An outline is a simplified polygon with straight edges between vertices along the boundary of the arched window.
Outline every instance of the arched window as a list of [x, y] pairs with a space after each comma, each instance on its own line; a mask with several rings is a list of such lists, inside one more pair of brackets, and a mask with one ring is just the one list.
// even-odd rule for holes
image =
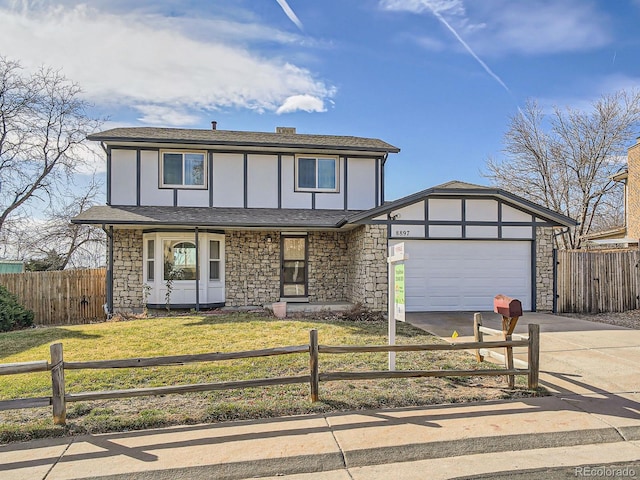
[[196, 276], [196, 247], [194, 243], [182, 241], [164, 241], [164, 280], [195, 280]]

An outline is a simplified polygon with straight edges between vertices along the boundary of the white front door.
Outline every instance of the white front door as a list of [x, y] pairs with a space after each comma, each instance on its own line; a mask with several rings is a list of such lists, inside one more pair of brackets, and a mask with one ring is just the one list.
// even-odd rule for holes
[[[405, 250], [409, 257], [405, 264], [405, 294], [407, 311], [485, 311], [493, 309], [493, 297], [498, 294], [503, 294], [520, 300], [524, 310], [530, 310], [532, 293], [531, 276], [531, 242], [499, 240], [493, 241], [459, 240], [405, 240]], [[390, 244], [399, 243], [394, 240]]]
[[200, 233], [196, 242], [195, 232], [175, 232], [165, 233], [144, 233], [144, 261], [143, 272], [146, 288], [146, 304], [155, 306], [166, 305], [190, 307], [197, 304], [204, 305], [222, 304], [225, 300], [224, 285], [224, 234]]

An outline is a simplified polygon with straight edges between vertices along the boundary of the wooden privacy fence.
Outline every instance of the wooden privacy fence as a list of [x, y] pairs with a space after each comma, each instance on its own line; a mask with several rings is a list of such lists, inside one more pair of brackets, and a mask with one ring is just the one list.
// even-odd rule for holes
[[74, 269], [70, 270], [0, 274], [0, 284], [16, 295], [25, 306], [34, 312], [34, 323], [42, 325], [67, 324], [81, 324], [106, 319], [103, 306], [106, 302], [106, 269], [102, 269]]
[[591, 251], [557, 251], [556, 273], [557, 285], [557, 313], [585, 313], [618, 312], [637, 309], [639, 305], [638, 298], [640, 291], [638, 265], [640, 255], [637, 250], [623, 251], [595, 252]]
[[[52, 406], [54, 424], [66, 424], [66, 403], [70, 402], [207, 391], [302, 383], [309, 383], [311, 401], [318, 401], [320, 381], [328, 381], [391, 378], [474, 376], [528, 375], [529, 388], [536, 388], [538, 380], [537, 362], [531, 362], [527, 368], [468, 370], [432, 370], [337, 372], [320, 373], [319, 354], [335, 354], [371, 352], [445, 351], [483, 349], [502, 347], [527, 347], [536, 351], [529, 354], [538, 357], [537, 333], [532, 334], [528, 340], [519, 340], [431, 345], [326, 346], [318, 344], [318, 330], [310, 330], [310, 344], [240, 352], [218, 353], [78, 362], [64, 362], [62, 344], [58, 343], [50, 345], [51, 361], [26, 362], [0, 365], [0, 375], [8, 375], [51, 370], [52, 395], [48, 397], [17, 399], [0, 401], [0, 410], [17, 409]], [[76, 393], [67, 393], [65, 387], [65, 370], [132, 368], [181, 365], [189, 363], [295, 354], [309, 354], [310, 366], [309, 374], [303, 375], [224, 382]]]

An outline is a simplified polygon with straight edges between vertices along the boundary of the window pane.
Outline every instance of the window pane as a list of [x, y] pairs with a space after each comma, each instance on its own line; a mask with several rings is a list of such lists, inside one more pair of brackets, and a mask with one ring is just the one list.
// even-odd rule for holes
[[185, 185], [204, 185], [204, 154], [194, 153], [188, 153], [184, 155], [185, 167]]
[[182, 154], [176, 153], [163, 153], [163, 183], [166, 185], [182, 185]]
[[147, 280], [149, 281], [153, 281], [154, 279], [154, 261], [150, 260], [148, 261], [147, 262]]
[[283, 241], [284, 248], [283, 251], [283, 256], [284, 260], [305, 260], [305, 247], [306, 237], [301, 237], [299, 238], [284, 238]]
[[220, 258], [220, 242], [218, 241], [213, 241], [213, 240], [209, 242], [209, 258], [212, 260], [219, 260]]
[[284, 283], [300, 283], [305, 284], [305, 261], [285, 261], [283, 267], [283, 273]]
[[318, 188], [335, 189], [336, 187], [336, 163], [335, 159], [318, 159]]
[[298, 188], [316, 188], [316, 160], [312, 158], [298, 158]]
[[305, 285], [303, 284], [286, 284], [283, 288], [284, 292], [284, 296], [303, 296], [305, 293]]
[[209, 279], [212, 280], [219, 280], [220, 278], [220, 271], [219, 273], [220, 268], [219, 261], [210, 261], [209, 264]]
[[196, 277], [196, 249], [194, 244], [190, 242], [178, 242], [164, 241], [164, 280], [168, 280], [171, 278], [175, 280], [194, 280]]
[[148, 240], [147, 243], [147, 257], [148, 259], [152, 260], [154, 259], [155, 241], [153, 240]]

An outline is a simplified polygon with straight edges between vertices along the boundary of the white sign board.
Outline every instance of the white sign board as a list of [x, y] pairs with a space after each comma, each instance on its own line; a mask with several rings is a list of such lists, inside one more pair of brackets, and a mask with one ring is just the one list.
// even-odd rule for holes
[[[389, 338], [389, 345], [395, 345], [396, 328], [395, 321], [398, 320], [405, 321], [404, 276], [405, 278], [404, 261], [409, 258], [405, 253], [405, 245], [401, 242], [389, 249], [389, 256], [387, 260], [389, 265], [388, 272], [388, 316]], [[389, 352], [389, 371], [395, 370], [395, 352]]]

